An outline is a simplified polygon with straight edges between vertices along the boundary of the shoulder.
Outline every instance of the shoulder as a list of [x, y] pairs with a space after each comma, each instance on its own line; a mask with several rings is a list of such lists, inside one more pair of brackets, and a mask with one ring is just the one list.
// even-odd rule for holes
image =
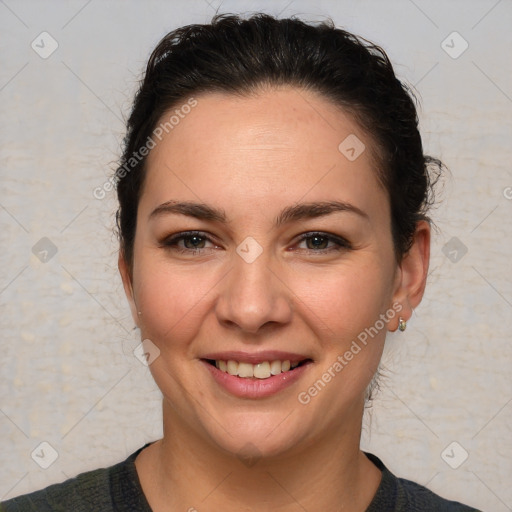
[[379, 458], [372, 454], [366, 453], [367, 457], [382, 471], [382, 478], [381, 483], [374, 498], [366, 512], [425, 512], [434, 510], [438, 512], [479, 512], [478, 510], [458, 502], [445, 499], [423, 486], [412, 481], [403, 478], [399, 478], [394, 475], [387, 469]]
[[[134, 463], [136, 456], [144, 447], [143, 447], [130, 455], [127, 459], [112, 466], [82, 473], [61, 483], [51, 485], [43, 489], [11, 499], [0, 504], [0, 512], [45, 512], [70, 511], [77, 512], [108, 511], [120, 510], [118, 501], [129, 506], [135, 502], [139, 505], [142, 498]], [[142, 506], [139, 510], [145, 510]]]
[[54, 511], [65, 511], [72, 510], [78, 512], [93, 510], [95, 504], [99, 510], [111, 510], [109, 486], [109, 478], [110, 468], [102, 468], [81, 474], [64, 482], [51, 485], [43, 489], [17, 497], [0, 504], [0, 512], [24, 512], [35, 511], [39, 512]]
[[470, 507], [459, 502], [447, 500], [438, 495], [421, 485], [406, 479], [401, 478], [397, 478], [398, 496], [400, 500], [404, 505], [404, 510], [435, 510], [441, 512], [478, 512], [477, 509]]

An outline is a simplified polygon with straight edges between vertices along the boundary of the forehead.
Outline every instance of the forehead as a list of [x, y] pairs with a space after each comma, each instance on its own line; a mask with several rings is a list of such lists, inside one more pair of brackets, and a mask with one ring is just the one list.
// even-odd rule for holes
[[162, 117], [161, 126], [174, 114], [174, 122], [148, 156], [146, 181], [141, 201], [153, 207], [170, 199], [192, 199], [215, 204], [227, 210], [226, 204], [243, 209], [272, 208], [304, 200], [351, 200], [376, 211], [380, 216], [387, 207], [385, 191], [380, 186], [371, 152], [372, 140], [349, 115], [319, 94], [290, 87], [283, 87], [278, 89], [270, 89], [246, 96], [239, 96], [223, 93], [208, 93], [195, 96], [195, 107], [181, 110], [178, 104]]

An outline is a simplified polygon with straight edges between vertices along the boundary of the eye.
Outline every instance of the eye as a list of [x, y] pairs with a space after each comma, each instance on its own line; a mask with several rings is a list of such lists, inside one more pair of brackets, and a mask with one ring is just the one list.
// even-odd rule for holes
[[317, 253], [325, 253], [335, 251], [348, 250], [352, 248], [349, 242], [343, 238], [329, 233], [319, 232], [311, 232], [309, 233], [305, 233], [301, 235], [299, 245], [305, 243], [306, 247], [305, 250]]
[[[186, 232], [178, 233], [167, 238], [161, 242], [161, 246], [183, 253], [196, 253], [216, 247], [216, 246], [212, 241], [205, 233], [197, 231]], [[206, 247], [209, 242], [213, 246]]]
[[[194, 254], [203, 253], [218, 247], [206, 233], [198, 231], [185, 232], [177, 233], [163, 240], [160, 245], [168, 249], [184, 254]], [[321, 254], [351, 249], [351, 245], [346, 239], [329, 233], [319, 232], [302, 233], [298, 244], [299, 250], [317, 254]], [[299, 247], [304, 244], [307, 247]]]

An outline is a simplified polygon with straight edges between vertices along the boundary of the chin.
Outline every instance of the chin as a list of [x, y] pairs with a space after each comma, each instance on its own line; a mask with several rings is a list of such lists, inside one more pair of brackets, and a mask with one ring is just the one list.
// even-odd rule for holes
[[294, 418], [295, 414], [282, 414], [263, 412], [260, 413], [243, 414], [233, 418], [229, 423], [223, 422], [219, 424], [215, 422], [205, 425], [211, 439], [218, 447], [232, 455], [242, 459], [247, 458], [272, 458], [284, 455], [295, 447], [305, 435], [303, 422], [295, 425]]

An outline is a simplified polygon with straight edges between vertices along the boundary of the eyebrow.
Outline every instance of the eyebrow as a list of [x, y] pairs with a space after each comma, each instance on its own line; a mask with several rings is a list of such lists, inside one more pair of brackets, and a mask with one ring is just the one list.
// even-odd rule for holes
[[[274, 221], [276, 226], [295, 221], [316, 218], [338, 212], [346, 212], [355, 214], [368, 220], [369, 218], [365, 212], [355, 206], [345, 202], [335, 201], [323, 201], [317, 202], [301, 203], [284, 208]], [[168, 214], [178, 214], [196, 218], [200, 220], [207, 220], [227, 224], [227, 217], [224, 210], [210, 206], [206, 204], [187, 201], [181, 202], [172, 200], [164, 203], [155, 208], [151, 213], [149, 217], [150, 219], [162, 216]]]

